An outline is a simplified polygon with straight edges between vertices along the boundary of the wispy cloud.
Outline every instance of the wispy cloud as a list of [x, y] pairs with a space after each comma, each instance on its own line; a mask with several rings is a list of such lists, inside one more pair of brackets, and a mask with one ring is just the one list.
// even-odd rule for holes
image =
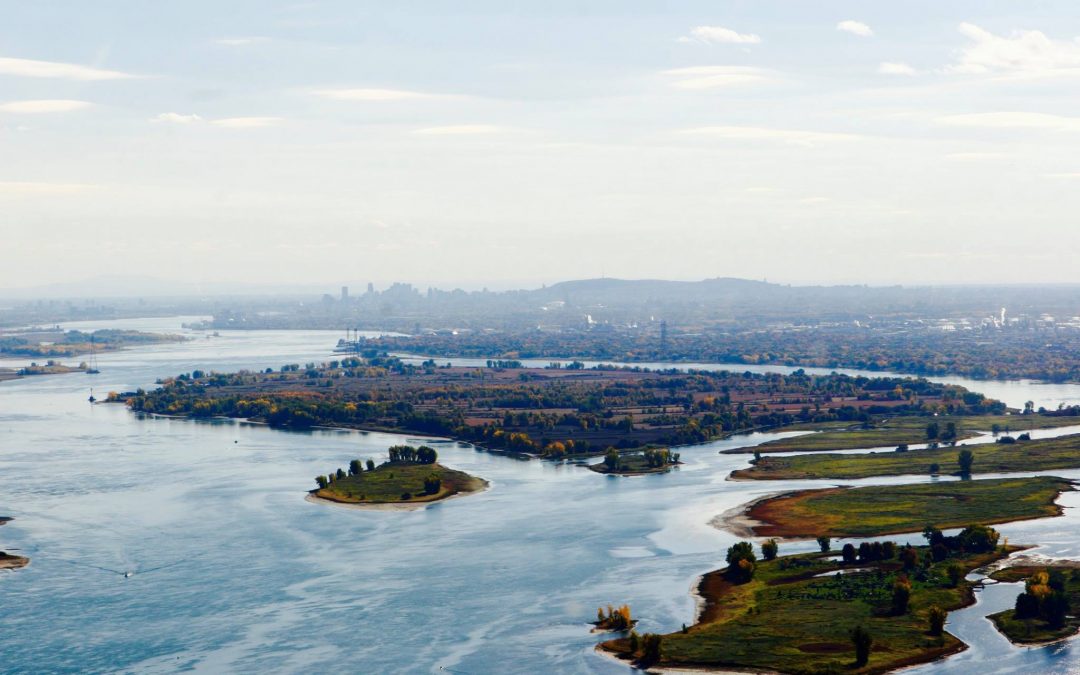
[[846, 32], [861, 37], [870, 37], [874, 35], [873, 30], [865, 23], [854, 20], [845, 20], [840, 22], [835, 26], [838, 31]]
[[684, 89], [707, 89], [737, 85], [757, 83], [776, 79], [776, 74], [772, 71], [765, 69], [751, 67], [729, 66], [696, 66], [663, 71], [663, 74], [673, 78], [671, 86]]
[[810, 147], [832, 142], [860, 140], [862, 137], [858, 135], [842, 133], [784, 129], [750, 126], [709, 126], [684, 130], [680, 133], [723, 140], [777, 142]]
[[877, 71], [879, 74], [907, 76], [913, 76], [917, 74], [916, 69], [906, 63], [900, 62], [883, 62], [879, 64]]
[[498, 134], [511, 132], [516, 130], [509, 127], [483, 124], [468, 124], [464, 125], [451, 125], [423, 128], [415, 130], [412, 133], [419, 135], [479, 135]]
[[72, 194], [96, 189], [100, 186], [89, 184], [17, 181], [0, 181], [0, 195], [37, 195]]
[[186, 115], [173, 112], [165, 112], [157, 115], [150, 121], [162, 123], [187, 124], [200, 122], [204, 119], [196, 114], [190, 114]]
[[1080, 131], [1080, 118], [1029, 112], [989, 112], [985, 113], [958, 114], [939, 117], [936, 121], [940, 124], [965, 127], [999, 129], [1023, 129], [1057, 131]]
[[279, 117], [234, 117], [212, 120], [211, 123], [218, 126], [226, 128], [262, 128], [276, 126], [285, 120]]
[[689, 35], [679, 37], [678, 41], [683, 43], [694, 42], [699, 42], [711, 44], [721, 43], [730, 44], [759, 44], [761, 40], [760, 36], [750, 33], [740, 33], [734, 30], [721, 26], [710, 26], [705, 25], [692, 28]]
[[43, 100], [30, 100], [16, 101], [0, 104], [0, 112], [23, 114], [71, 112], [92, 107], [92, 103], [80, 100], [58, 99], [45, 99]]
[[946, 68], [948, 72], [967, 74], [1010, 74], [1016, 76], [1038, 77], [1060, 74], [1077, 74], [1080, 69], [1080, 41], [1054, 40], [1040, 31], [1017, 30], [1006, 36], [996, 35], [974, 24], [961, 23], [958, 31], [973, 42], [960, 51], [958, 60]]
[[335, 88], [331, 89], [320, 89], [310, 92], [317, 96], [333, 100], [346, 101], [381, 102], [433, 98], [434, 95], [415, 91], [377, 88]]
[[88, 81], [131, 79], [139, 76], [122, 72], [97, 68], [75, 64], [16, 58], [0, 57], [0, 74], [24, 77], [69, 79], [73, 80]]
[[252, 36], [250, 37], [231, 37], [216, 39], [214, 43], [225, 46], [243, 46], [270, 41], [270, 38], [261, 36]]
[[1007, 153], [991, 152], [959, 152], [955, 153], [950, 153], [945, 155], [945, 159], [952, 161], [981, 161], [996, 160], [1008, 157]]

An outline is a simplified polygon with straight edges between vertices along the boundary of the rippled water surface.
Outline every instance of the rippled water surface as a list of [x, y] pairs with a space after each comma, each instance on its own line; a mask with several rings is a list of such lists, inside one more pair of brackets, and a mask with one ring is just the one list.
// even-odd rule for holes
[[[755, 483], [724, 480], [731, 469], [745, 466], [746, 456], [718, 455], [718, 450], [748, 444], [746, 437], [682, 449], [685, 465], [670, 474], [629, 478], [603, 477], [579, 467], [495, 457], [451, 441], [437, 444], [442, 462], [492, 481], [491, 490], [412, 512], [371, 512], [311, 504], [303, 500], [314, 476], [358, 457], [378, 457], [406, 436], [342, 431], [283, 432], [252, 424], [141, 418], [116, 405], [88, 405], [87, 395], [152, 386], [155, 379], [198, 368], [227, 371], [328, 359], [338, 333], [321, 331], [222, 332], [220, 336], [101, 355], [101, 374], [36, 377], [0, 384], [0, 513], [17, 519], [0, 529], [0, 547], [31, 556], [30, 567], [0, 576], [0, 672], [121, 671], [455, 673], [627, 672], [630, 668], [596, 655], [588, 624], [600, 604], [628, 602], [641, 620], [638, 630], [668, 632], [694, 620], [691, 588], [697, 575], [722, 565], [724, 551], [736, 538], [707, 524], [714, 516], [764, 494], [823, 482]], [[980, 604], [952, 615], [948, 626], [973, 649], [919, 672], [1075, 672], [1080, 661], [1070, 643], [1035, 649], [1015, 649], [989, 629], [984, 614], [1011, 603], [1017, 588], [1003, 585], [982, 590]], [[1012, 542], [1041, 542], [1041, 555], [1080, 558], [1076, 513], [1080, 492], [1063, 495], [1066, 517], [1001, 526]], [[1032, 398], [1042, 404], [1080, 400], [1080, 387], [997, 382], [1011, 405]], [[181, 318], [115, 322], [110, 326], [177, 330]], [[813, 549], [809, 543], [783, 543], [782, 552]], [[854, 483], [927, 481], [910, 477]], [[756, 433], [752, 443], [777, 437]]]

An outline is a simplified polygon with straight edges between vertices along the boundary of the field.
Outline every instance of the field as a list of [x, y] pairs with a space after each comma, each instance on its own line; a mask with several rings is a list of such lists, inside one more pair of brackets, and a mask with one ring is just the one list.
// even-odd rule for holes
[[945, 529], [977, 524], [992, 524], [1060, 515], [1063, 511], [1054, 502], [1061, 492], [1074, 489], [1070, 481], [1053, 477], [1037, 477], [968, 481], [953, 481], [927, 484], [874, 486], [854, 488], [831, 488], [801, 491], [756, 502], [748, 511], [749, 517], [763, 524], [754, 527], [755, 536], [806, 538], [822, 535], [832, 537], [867, 537], [921, 531], [927, 524]]
[[[993, 443], [900, 452], [890, 451], [862, 454], [817, 454], [776, 457], [764, 457], [751, 467], [734, 471], [731, 477], [739, 479], [773, 480], [794, 479], [854, 479], [885, 476], [944, 474], [959, 474], [958, 454], [965, 449], [970, 450], [974, 457], [972, 474], [1031, 472], [1080, 468], [1080, 434], [1055, 438], [1016, 442], [1011, 444]], [[931, 471], [935, 464], [938, 470]]]
[[[1035, 415], [998, 415], [976, 416], [902, 417], [886, 418], [872, 428], [866, 429], [859, 425], [852, 425], [844, 429], [836, 429], [768, 442], [757, 446], [728, 450], [724, 453], [823, 452], [841, 450], [922, 444], [930, 441], [926, 434], [927, 425], [935, 421], [942, 433], [950, 422], [956, 425], [957, 433], [956, 440], [962, 440], [991, 432], [994, 425], [998, 426], [1003, 433], [1016, 435], [1028, 430], [1080, 425], [1080, 417]], [[798, 427], [786, 427], [782, 430], [793, 430]]]
[[[949, 558], [926, 569], [904, 573], [911, 582], [910, 609], [901, 615], [890, 611], [891, 589], [902, 572], [899, 561], [858, 562], [848, 566], [862, 571], [840, 575], [844, 565], [817, 553], [781, 557], [769, 562], [758, 562], [753, 580], [738, 585], [728, 580], [724, 570], [708, 573], [697, 588], [705, 603], [699, 621], [685, 631], [663, 635], [660, 666], [729, 667], [796, 673], [877, 673], [928, 661], [962, 650], [962, 643], [947, 633], [937, 636], [928, 633], [928, 614], [932, 605], [948, 611], [973, 603], [972, 584], [962, 580], [953, 588], [944, 571], [948, 564], [957, 563], [967, 572], [1007, 555], [1000, 546], [995, 552]], [[861, 625], [872, 635], [874, 643], [867, 666], [856, 668], [850, 630]], [[603, 643], [602, 648], [628, 659], [629, 639], [621, 638]], [[921, 559], [927, 548], [916, 548]]]
[[[437, 501], [461, 493], [473, 492], [484, 488], [487, 482], [463, 472], [450, 469], [439, 464], [409, 464], [388, 462], [371, 470], [339, 479], [326, 488], [312, 491], [316, 497], [342, 503], [368, 504], [407, 503], [420, 503]], [[432, 494], [425, 494], [425, 479], [434, 474], [439, 478], [441, 483], [438, 491]]]

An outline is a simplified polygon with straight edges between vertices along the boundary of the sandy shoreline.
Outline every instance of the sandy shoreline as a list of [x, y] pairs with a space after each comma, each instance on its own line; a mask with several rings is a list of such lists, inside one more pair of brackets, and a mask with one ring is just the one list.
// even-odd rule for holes
[[484, 479], [478, 479], [484, 484], [480, 489], [464, 492], [459, 492], [441, 499], [424, 502], [388, 503], [357, 503], [341, 502], [320, 497], [310, 493], [305, 496], [305, 501], [317, 504], [324, 504], [349, 509], [375, 511], [414, 511], [423, 509], [429, 506], [440, 504], [456, 498], [474, 495], [490, 489], [492, 483]]
[[716, 529], [725, 530], [734, 534], [739, 537], [754, 538], [758, 536], [753, 528], [767, 524], [753, 518], [749, 515], [754, 506], [764, 501], [794, 493], [790, 491], [766, 494], [742, 505], [731, 508], [712, 518], [708, 524]]

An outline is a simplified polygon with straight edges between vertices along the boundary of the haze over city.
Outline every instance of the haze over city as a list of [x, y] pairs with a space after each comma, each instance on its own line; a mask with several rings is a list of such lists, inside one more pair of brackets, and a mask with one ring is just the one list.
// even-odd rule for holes
[[599, 277], [695, 279], [730, 276], [798, 283], [941, 283], [1080, 282], [1072, 257], [1080, 238], [1073, 221], [1080, 205], [1076, 96], [1080, 78], [1080, 19], [1071, 3], [649, 2], [370, 4], [328, 1], [304, 3], [11, 3], [0, 30], [0, 220], [6, 252], [0, 288], [32, 287], [112, 275], [187, 283], [305, 284], [404, 280], [470, 287], [532, 287], [564, 279]]

